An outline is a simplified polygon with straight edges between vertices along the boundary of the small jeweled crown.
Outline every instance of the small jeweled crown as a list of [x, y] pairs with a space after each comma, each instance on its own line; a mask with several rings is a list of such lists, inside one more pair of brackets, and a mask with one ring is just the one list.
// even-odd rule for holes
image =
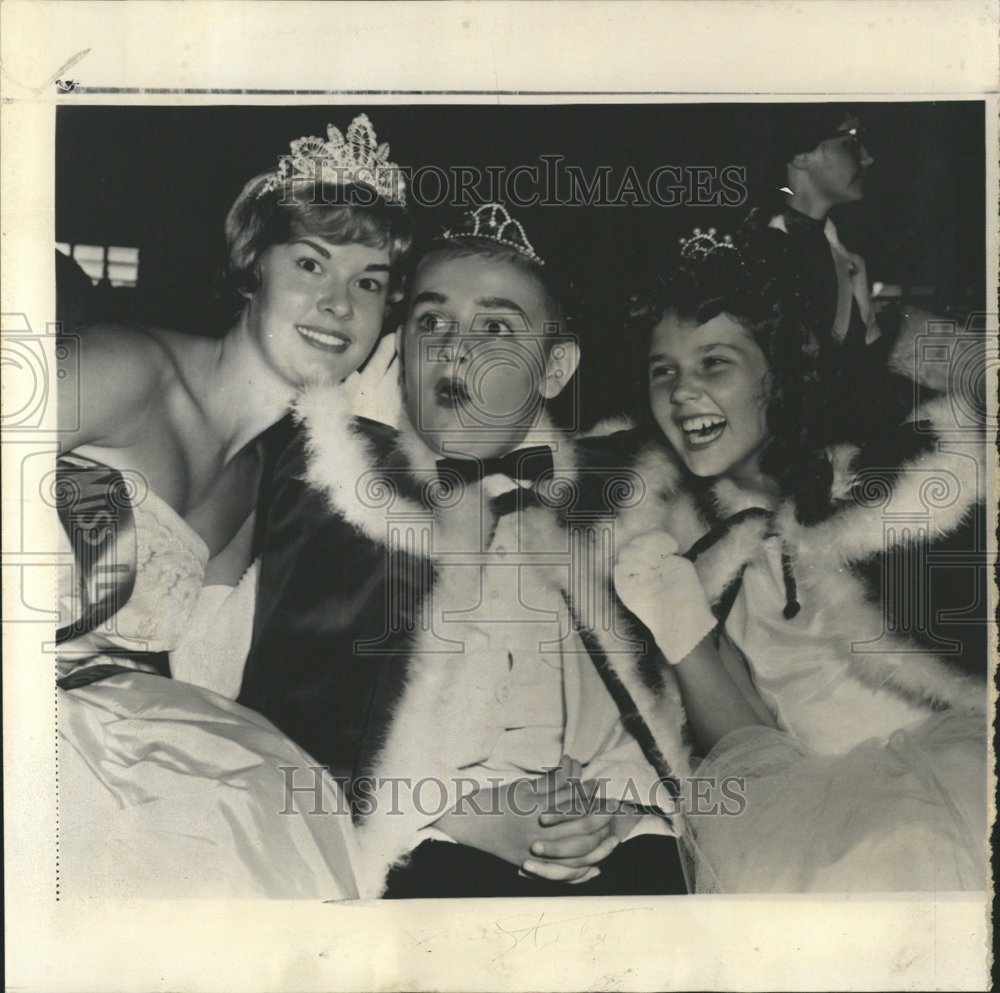
[[717, 229], [713, 227], [704, 232], [699, 227], [695, 227], [691, 237], [678, 239], [681, 246], [680, 253], [682, 258], [692, 260], [700, 259], [716, 251], [722, 250], [731, 251], [738, 251], [730, 234], [723, 235], [721, 240], [716, 240]]
[[466, 211], [457, 225], [443, 232], [441, 238], [445, 240], [464, 238], [479, 238], [495, 242], [513, 249], [539, 266], [544, 266], [545, 262], [537, 254], [528, 239], [520, 222], [511, 217], [504, 205], [497, 203], [487, 203], [473, 210]]
[[367, 115], [362, 113], [355, 118], [347, 128], [346, 135], [333, 125], [328, 125], [326, 142], [317, 137], [303, 137], [290, 142], [291, 153], [280, 156], [277, 171], [267, 177], [253, 195], [259, 198], [289, 182], [300, 181], [322, 182], [335, 185], [363, 184], [371, 188], [388, 203], [405, 206], [406, 182], [399, 165], [388, 161], [389, 147], [387, 143], [378, 144], [374, 129]]

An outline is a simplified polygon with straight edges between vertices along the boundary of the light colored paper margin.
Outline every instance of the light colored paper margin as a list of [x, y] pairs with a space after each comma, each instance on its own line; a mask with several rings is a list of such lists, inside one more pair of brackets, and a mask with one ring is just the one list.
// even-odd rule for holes
[[[53, 228], [55, 103], [224, 103], [565, 102], [718, 99], [776, 100], [787, 94], [858, 93], [877, 99], [970, 97], [987, 94], [988, 300], [996, 300], [997, 5], [993, 2], [783, 3], [576, 4], [30, 3], [7, 0], [0, 9], [3, 42], [2, 309], [29, 322], [32, 348], [54, 318]], [[51, 433], [5, 433], [3, 498], [5, 827], [8, 985], [29, 990], [691, 989], [981, 989], [986, 987], [987, 907], [981, 898], [819, 900], [795, 898], [503, 901], [325, 906], [270, 903], [102, 905], [81, 901], [55, 903], [53, 658], [39, 651], [39, 627], [23, 622], [24, 602], [44, 603], [44, 590], [21, 596], [24, 582], [55, 585], [43, 551], [55, 545], [38, 508], [20, 498], [55, 442]], [[85, 87], [127, 91], [57, 97], [53, 79], [69, 77]], [[14, 324], [4, 341], [5, 364], [21, 327]], [[52, 428], [52, 405], [42, 405], [41, 428]], [[4, 387], [5, 411], [24, 400]], [[216, 90], [201, 94], [155, 93], [180, 88]], [[34, 367], [22, 340], [19, 362]]]

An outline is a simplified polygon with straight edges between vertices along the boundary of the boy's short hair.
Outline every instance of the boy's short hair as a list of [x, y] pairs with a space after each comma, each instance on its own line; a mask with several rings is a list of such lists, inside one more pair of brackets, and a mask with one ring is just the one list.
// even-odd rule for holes
[[477, 257], [500, 263], [505, 263], [533, 278], [542, 290], [548, 319], [558, 325], [560, 331], [564, 331], [565, 316], [563, 305], [563, 287], [557, 274], [547, 266], [540, 266], [517, 250], [484, 238], [458, 236], [434, 241], [417, 262], [417, 270], [432, 260], [459, 259]]
[[225, 228], [228, 255], [227, 276], [232, 289], [242, 295], [253, 293], [260, 284], [258, 264], [261, 254], [273, 245], [286, 243], [299, 236], [311, 233], [333, 244], [359, 243], [374, 248], [388, 247], [390, 258], [390, 294], [397, 290], [403, 278], [402, 265], [412, 246], [414, 235], [412, 218], [407, 209], [374, 196], [356, 204], [344, 197], [344, 188], [336, 184], [320, 182], [295, 183], [290, 191], [280, 187], [257, 197], [256, 192], [268, 174], [260, 174], [246, 184], [227, 214]]

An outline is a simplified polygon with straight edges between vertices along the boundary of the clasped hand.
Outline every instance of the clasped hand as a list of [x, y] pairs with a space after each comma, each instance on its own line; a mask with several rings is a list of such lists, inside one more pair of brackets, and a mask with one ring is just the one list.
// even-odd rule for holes
[[632, 828], [639, 814], [630, 808], [628, 813], [616, 803], [596, 797], [598, 785], [594, 780], [582, 781], [582, 767], [577, 760], [564, 755], [558, 767], [537, 780], [522, 779], [491, 792], [499, 817], [447, 815], [447, 823], [439, 822], [456, 840], [488, 852], [520, 867], [525, 873], [549, 880], [577, 884], [586, 882], [600, 874], [598, 866]]

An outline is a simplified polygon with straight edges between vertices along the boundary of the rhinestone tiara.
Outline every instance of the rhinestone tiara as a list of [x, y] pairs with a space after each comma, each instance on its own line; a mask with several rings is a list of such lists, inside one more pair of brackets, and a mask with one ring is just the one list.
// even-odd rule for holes
[[491, 241], [513, 249], [539, 266], [544, 266], [545, 262], [538, 256], [526, 235], [522, 224], [511, 216], [505, 206], [499, 203], [487, 203], [473, 210], [466, 211], [456, 226], [445, 231], [440, 237], [444, 240], [451, 240], [463, 238], [477, 238]]
[[365, 184], [388, 203], [406, 206], [406, 184], [402, 169], [397, 164], [388, 161], [389, 147], [387, 143], [378, 144], [374, 129], [368, 116], [362, 113], [351, 122], [344, 134], [332, 124], [327, 126], [327, 140], [316, 137], [303, 137], [290, 142], [290, 153], [280, 156], [277, 170], [266, 177], [254, 194], [257, 199], [293, 181], [322, 182], [335, 185]]
[[736, 251], [737, 247], [733, 242], [732, 236], [728, 234], [723, 235], [720, 240], [716, 240], [717, 229], [713, 227], [704, 232], [698, 227], [694, 227], [691, 237], [678, 239], [681, 246], [680, 252], [681, 258], [694, 260], [702, 258], [717, 250], [727, 250]]

